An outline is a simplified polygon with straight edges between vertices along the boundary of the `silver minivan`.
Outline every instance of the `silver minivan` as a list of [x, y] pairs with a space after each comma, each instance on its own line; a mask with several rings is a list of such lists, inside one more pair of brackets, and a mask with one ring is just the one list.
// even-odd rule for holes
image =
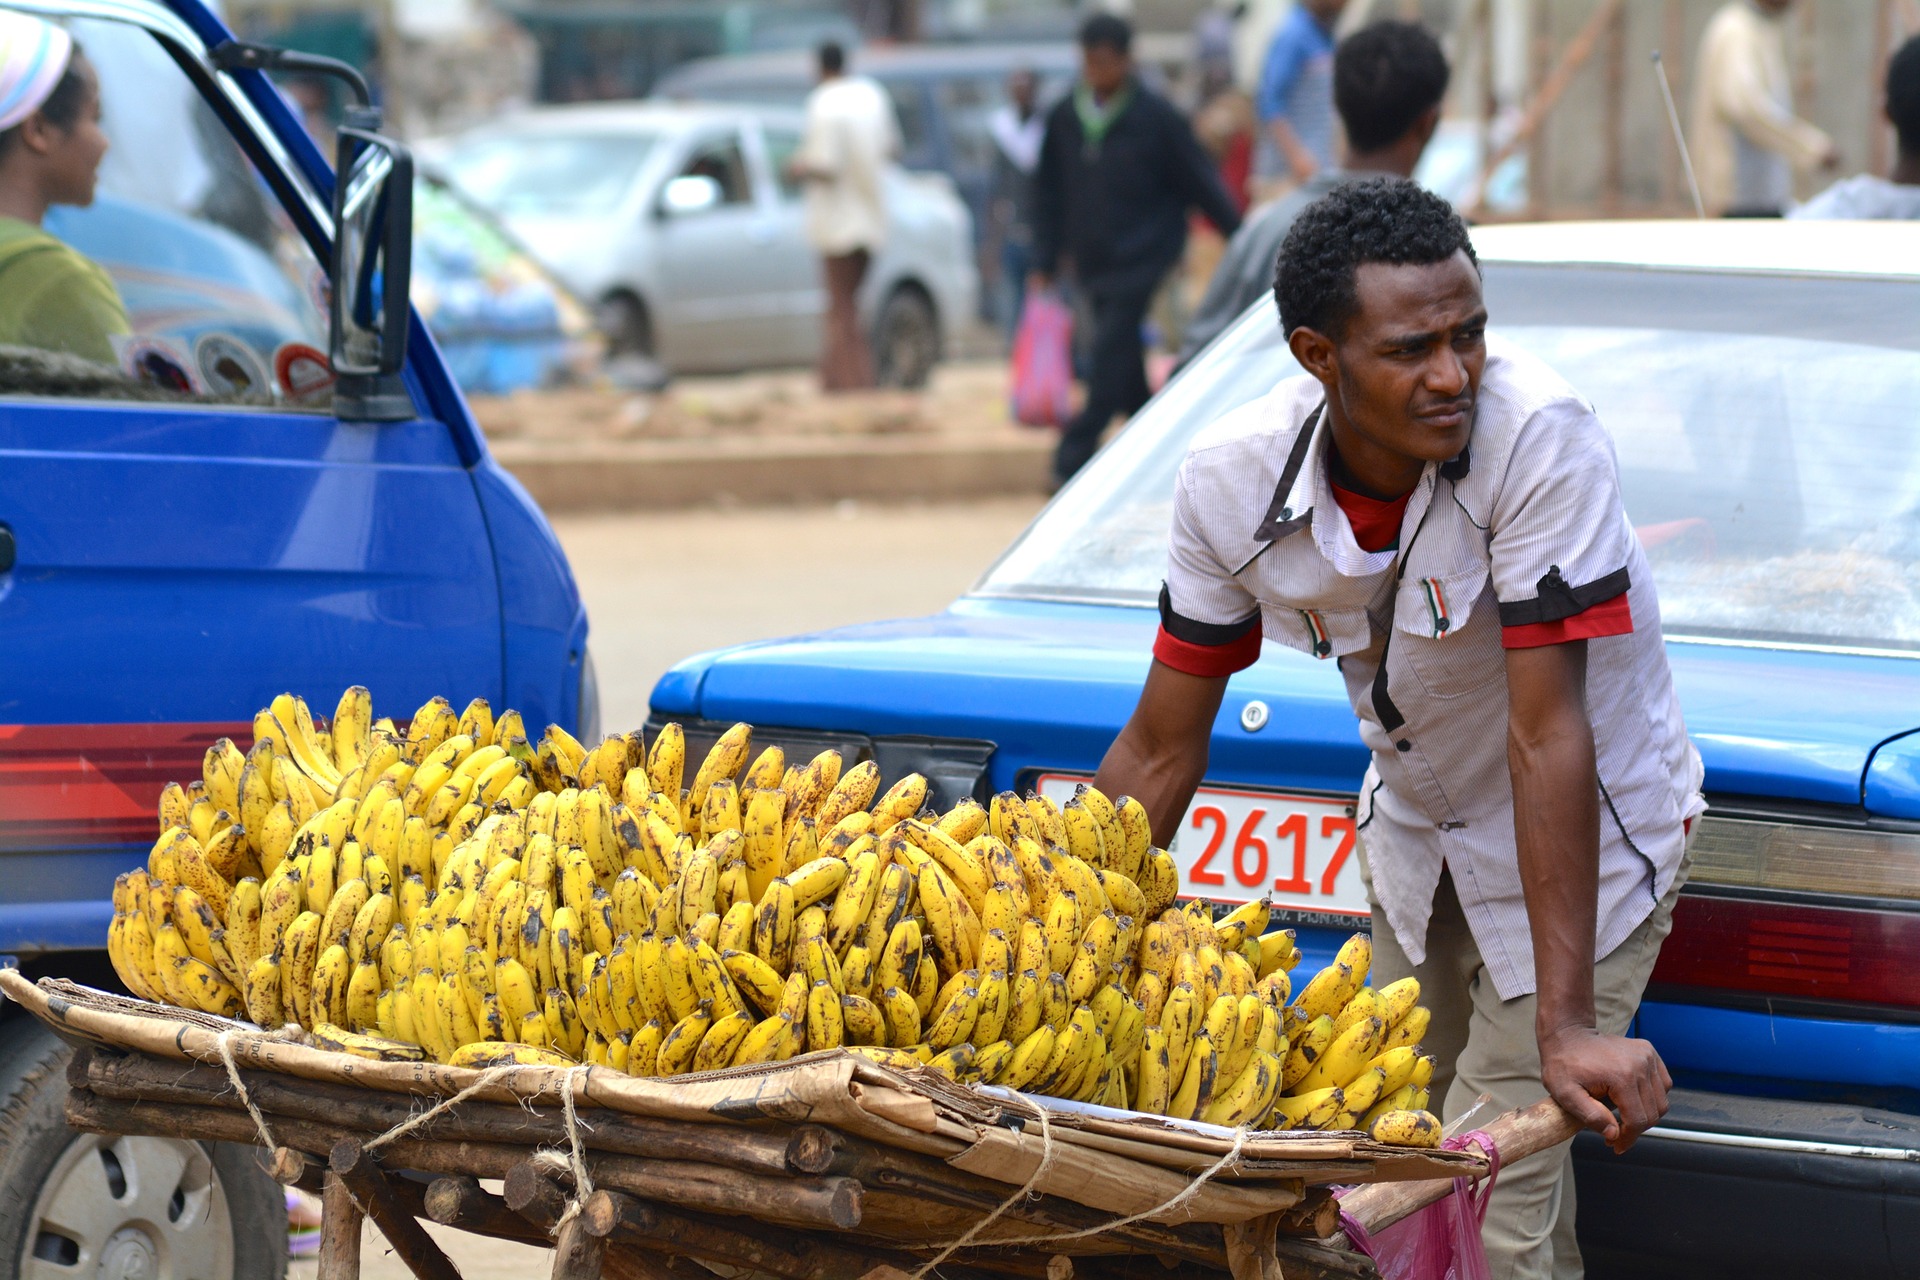
[[[615, 356], [648, 356], [673, 373], [716, 372], [808, 363], [817, 357], [826, 299], [820, 264], [805, 238], [802, 191], [784, 172], [801, 139], [802, 115], [788, 108], [641, 102], [537, 108], [422, 149], [458, 188], [494, 213], [569, 286], [596, 305]], [[883, 382], [906, 387], [923, 384], [949, 336], [975, 315], [978, 288], [970, 215], [946, 176], [891, 168], [885, 178], [890, 230], [862, 288], [860, 303]]]

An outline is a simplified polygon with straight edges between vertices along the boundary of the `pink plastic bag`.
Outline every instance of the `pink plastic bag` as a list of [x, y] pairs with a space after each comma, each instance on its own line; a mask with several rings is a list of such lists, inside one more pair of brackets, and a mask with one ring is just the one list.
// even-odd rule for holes
[[1501, 1162], [1492, 1138], [1479, 1130], [1448, 1139], [1443, 1146], [1458, 1150], [1473, 1142], [1488, 1153], [1491, 1164], [1489, 1175], [1476, 1186], [1470, 1179], [1456, 1179], [1451, 1194], [1371, 1236], [1343, 1212], [1342, 1221], [1351, 1244], [1373, 1260], [1383, 1280], [1490, 1280], [1491, 1273], [1481, 1233], [1491, 1193]]
[[1015, 421], [1028, 426], [1060, 426], [1071, 416], [1072, 369], [1071, 364], [1072, 313], [1054, 293], [1030, 293], [1024, 303], [1015, 335], [1012, 358], [1012, 415]]

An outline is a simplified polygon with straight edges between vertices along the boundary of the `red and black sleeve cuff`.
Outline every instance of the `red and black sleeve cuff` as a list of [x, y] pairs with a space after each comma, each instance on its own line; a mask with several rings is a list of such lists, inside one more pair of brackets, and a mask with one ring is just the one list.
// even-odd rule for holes
[[1246, 618], [1227, 624], [1202, 623], [1179, 615], [1172, 609], [1169, 590], [1163, 585], [1159, 603], [1161, 624], [1154, 646], [1154, 659], [1169, 667], [1190, 675], [1211, 678], [1225, 677], [1252, 666], [1260, 656], [1262, 639], [1260, 614], [1257, 609]]
[[1628, 595], [1624, 593], [1600, 602], [1572, 616], [1549, 621], [1502, 627], [1502, 647], [1508, 649], [1533, 648], [1568, 642], [1630, 633], [1634, 630]]

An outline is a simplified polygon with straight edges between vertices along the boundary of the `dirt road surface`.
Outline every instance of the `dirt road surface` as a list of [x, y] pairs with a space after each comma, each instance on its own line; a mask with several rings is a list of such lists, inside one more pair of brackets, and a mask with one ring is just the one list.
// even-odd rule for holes
[[[1040, 508], [1040, 499], [1014, 498], [967, 504], [885, 507], [849, 503], [830, 508], [683, 511], [654, 515], [562, 518], [555, 522], [589, 609], [592, 648], [602, 689], [602, 723], [608, 731], [638, 728], [646, 718], [649, 692], [660, 674], [686, 655], [707, 649], [855, 623], [938, 611], [965, 590]], [[548, 1274], [550, 1252], [429, 1226], [468, 1280], [523, 1280]], [[362, 1280], [410, 1280], [371, 1224], [363, 1245]], [[316, 1264], [310, 1259], [292, 1263], [290, 1280], [313, 1280]]]
[[590, 613], [590, 644], [600, 681], [604, 731], [627, 731], [644, 723], [651, 687], [679, 659], [708, 649], [861, 622], [936, 612], [962, 593], [1039, 510], [1041, 499], [1021, 497], [952, 505], [886, 506], [848, 503], [826, 508], [683, 511], [658, 515], [561, 517], [555, 521]]

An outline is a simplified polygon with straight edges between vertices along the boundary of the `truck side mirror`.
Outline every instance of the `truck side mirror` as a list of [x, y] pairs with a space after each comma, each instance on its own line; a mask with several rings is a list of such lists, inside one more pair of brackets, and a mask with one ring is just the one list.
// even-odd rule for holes
[[340, 132], [334, 193], [330, 355], [335, 374], [334, 404], [337, 417], [354, 421], [407, 421], [417, 414], [403, 378], [411, 313], [409, 300], [414, 164], [409, 150], [356, 121], [352, 112]]

